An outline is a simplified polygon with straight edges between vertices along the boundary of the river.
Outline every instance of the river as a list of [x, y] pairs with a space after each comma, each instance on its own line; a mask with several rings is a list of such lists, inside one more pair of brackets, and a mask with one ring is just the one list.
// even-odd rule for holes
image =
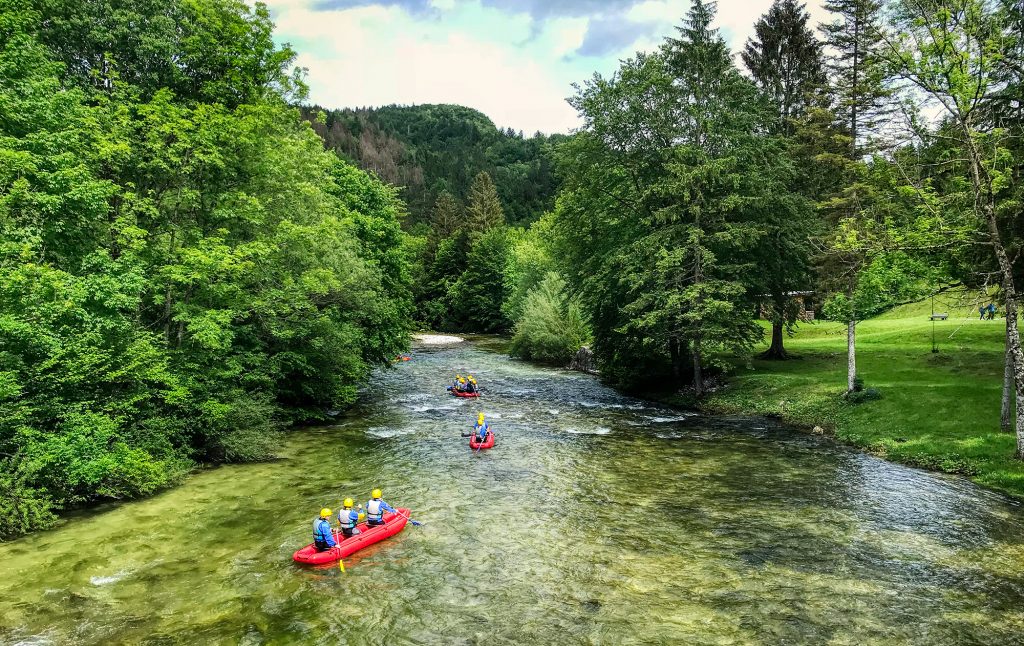
[[[361, 404], [329, 426], [291, 432], [276, 462], [223, 467], [197, 473], [182, 486], [151, 498], [79, 514], [55, 529], [0, 546], [0, 643], [491, 644], [1021, 643], [1024, 632], [1024, 511], [1019, 504], [962, 480], [898, 466], [764, 420], [703, 418], [622, 396], [584, 375], [540, 368], [467, 344], [414, 347], [412, 360], [375, 375]], [[364, 500], [379, 485], [390, 503], [410, 507], [421, 525], [347, 558], [345, 572], [296, 566], [290, 554], [310, 540], [311, 520], [323, 505], [335, 509], [344, 495]], [[485, 411], [498, 432], [495, 449], [472, 454], [460, 432], [469, 428], [478, 410]], [[487, 391], [480, 401], [451, 399], [443, 388], [455, 372], [474, 373]]]

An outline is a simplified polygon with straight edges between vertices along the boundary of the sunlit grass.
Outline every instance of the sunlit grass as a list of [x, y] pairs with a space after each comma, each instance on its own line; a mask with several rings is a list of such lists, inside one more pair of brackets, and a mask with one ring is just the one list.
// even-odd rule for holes
[[[980, 321], [972, 303], [949, 299], [953, 303], [936, 303], [936, 311], [949, 312], [950, 320], [930, 323], [930, 301], [906, 305], [858, 325], [857, 367], [867, 386], [878, 388], [883, 398], [853, 406], [843, 401], [846, 379], [846, 325], [829, 321], [802, 325], [785, 344], [795, 359], [786, 362], [756, 361], [738, 366], [727, 387], [709, 398], [706, 405], [709, 410], [777, 415], [804, 427], [822, 426], [840, 439], [898, 462], [971, 476], [980, 483], [1024, 498], [1024, 464], [1013, 459], [1015, 436], [1000, 432], [999, 419], [1003, 369], [1004, 320]], [[933, 330], [938, 352], [932, 353]]]

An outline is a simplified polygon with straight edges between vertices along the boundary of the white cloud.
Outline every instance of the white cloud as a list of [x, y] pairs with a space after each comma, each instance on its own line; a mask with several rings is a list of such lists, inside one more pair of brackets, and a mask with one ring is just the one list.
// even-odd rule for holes
[[[276, 37], [299, 51], [298, 64], [307, 68], [312, 101], [327, 107], [379, 106], [388, 104], [457, 103], [485, 112], [497, 124], [527, 131], [564, 132], [578, 125], [577, 116], [564, 100], [572, 92], [570, 83], [587, 79], [595, 71], [608, 75], [616, 69], [618, 60], [639, 50], [654, 50], [683, 18], [690, 2], [683, 0], [640, 0], [620, 16], [625, 21], [658, 25], [654, 33], [598, 58], [573, 56], [585, 41], [591, 20], [608, 20], [608, 13], [586, 17], [549, 17], [537, 23], [527, 11], [509, 13], [474, 0], [429, 0], [434, 12], [412, 14], [400, 6], [373, 5], [333, 10], [313, 10], [315, 0], [267, 0], [277, 23]], [[718, 24], [736, 52], [753, 32], [753, 23], [770, 5], [772, 0], [720, 0]], [[815, 25], [825, 18], [820, 0], [808, 1]]]

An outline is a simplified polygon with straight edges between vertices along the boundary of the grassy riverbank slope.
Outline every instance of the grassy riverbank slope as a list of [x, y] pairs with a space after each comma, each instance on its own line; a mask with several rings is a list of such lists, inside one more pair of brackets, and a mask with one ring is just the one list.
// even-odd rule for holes
[[706, 400], [701, 407], [712, 412], [775, 415], [802, 427], [820, 426], [843, 441], [901, 463], [971, 476], [977, 483], [1024, 498], [1024, 463], [1012, 459], [1015, 444], [1014, 435], [1000, 432], [999, 420], [1003, 367], [1004, 320], [980, 321], [972, 306], [941, 307], [937, 298], [936, 309], [950, 313], [950, 320], [934, 324], [939, 353], [931, 353], [932, 333], [929, 302], [906, 305], [858, 325], [858, 371], [867, 386], [880, 389], [882, 399], [854, 405], [843, 402], [846, 374], [846, 325], [827, 321], [802, 325], [786, 343], [788, 351], [798, 358], [782, 362], [755, 360], [747, 365], [738, 365], [727, 386]]

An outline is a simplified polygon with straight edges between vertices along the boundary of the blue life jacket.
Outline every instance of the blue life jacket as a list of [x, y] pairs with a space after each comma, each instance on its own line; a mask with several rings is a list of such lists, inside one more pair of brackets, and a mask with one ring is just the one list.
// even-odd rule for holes
[[314, 543], [319, 547], [323, 546], [334, 547], [336, 544], [333, 537], [329, 521], [318, 517], [314, 522], [313, 526], [314, 534]]
[[474, 428], [477, 434], [478, 441], [484, 441], [489, 430], [489, 423], [486, 422], [482, 425], [476, 425]]

